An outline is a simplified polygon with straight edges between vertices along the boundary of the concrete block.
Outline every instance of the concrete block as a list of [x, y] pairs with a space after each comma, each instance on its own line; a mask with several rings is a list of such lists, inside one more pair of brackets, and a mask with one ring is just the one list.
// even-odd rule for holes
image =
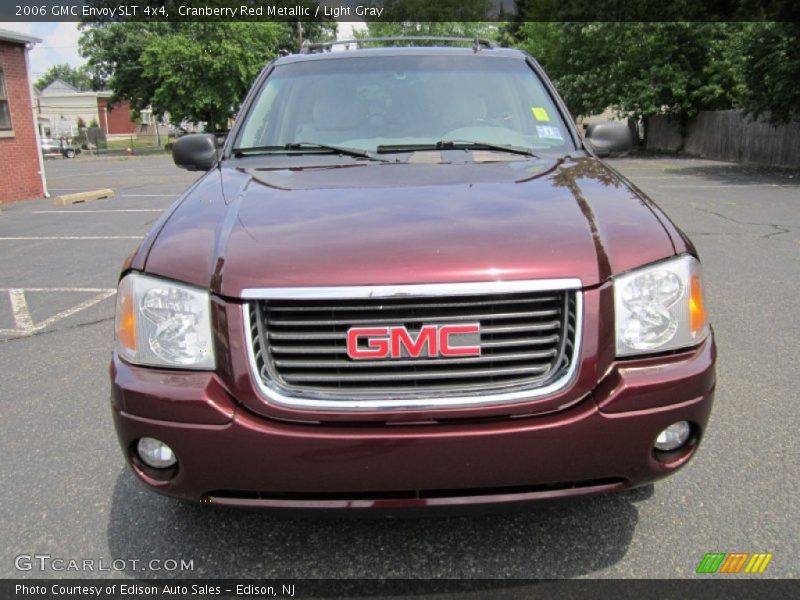
[[113, 190], [109, 188], [101, 189], [89, 191], [70, 194], [61, 195], [54, 197], [54, 205], [59, 206], [63, 206], [106, 198], [110, 198], [114, 196]]

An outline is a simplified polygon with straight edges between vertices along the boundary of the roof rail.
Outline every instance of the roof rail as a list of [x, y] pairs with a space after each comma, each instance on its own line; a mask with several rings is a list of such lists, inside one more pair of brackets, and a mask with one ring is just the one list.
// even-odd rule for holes
[[413, 41], [461, 42], [468, 42], [472, 44], [473, 51], [477, 53], [483, 48], [493, 49], [498, 47], [495, 43], [489, 40], [481, 38], [436, 36], [393, 36], [387, 37], [358, 38], [325, 42], [314, 42], [308, 43], [304, 41], [300, 53], [307, 54], [318, 52], [330, 52], [333, 46], [340, 45], [361, 45], [365, 43], [382, 42]]

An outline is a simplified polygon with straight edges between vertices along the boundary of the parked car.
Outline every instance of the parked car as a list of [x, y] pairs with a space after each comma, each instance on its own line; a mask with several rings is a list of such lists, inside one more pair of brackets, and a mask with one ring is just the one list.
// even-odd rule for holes
[[41, 148], [43, 156], [62, 156], [66, 158], [73, 158], [81, 153], [81, 148], [62, 139], [58, 140], [51, 138], [43, 137], [41, 140]]
[[122, 269], [117, 298], [116, 343], [111, 365], [113, 419], [124, 454], [135, 475], [152, 490], [196, 502], [249, 507], [329, 509], [393, 509], [496, 505], [610, 492], [641, 486], [675, 472], [694, 456], [707, 427], [715, 386], [715, 345], [704, 306], [700, 263], [694, 246], [655, 203], [600, 158], [629, 151], [632, 139], [624, 123], [595, 123], [582, 140], [564, 104], [537, 62], [525, 53], [480, 42], [466, 48], [452, 40], [435, 47], [384, 47], [332, 52], [310, 51], [273, 60], [256, 80], [223, 147], [209, 134], [184, 135], [173, 146], [177, 166], [205, 173], [163, 215]]

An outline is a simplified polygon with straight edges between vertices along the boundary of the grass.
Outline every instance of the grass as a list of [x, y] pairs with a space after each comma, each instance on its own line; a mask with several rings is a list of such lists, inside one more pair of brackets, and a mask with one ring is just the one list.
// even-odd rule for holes
[[105, 154], [126, 154], [128, 148], [131, 148], [134, 154], [155, 154], [166, 151], [165, 146], [168, 142], [167, 136], [162, 136], [160, 140], [161, 144], [156, 144], [157, 138], [154, 136], [142, 136], [140, 137], [128, 137], [108, 140], [106, 148], [100, 148], [96, 155], [101, 156]]
[[147, 149], [162, 148], [167, 142], [166, 136], [162, 136], [161, 142], [160, 146], [156, 143], [157, 139], [155, 136], [149, 136], [145, 137], [141, 137], [114, 139], [108, 140], [106, 150], [120, 150], [124, 151], [131, 147], [134, 151], [140, 149]]

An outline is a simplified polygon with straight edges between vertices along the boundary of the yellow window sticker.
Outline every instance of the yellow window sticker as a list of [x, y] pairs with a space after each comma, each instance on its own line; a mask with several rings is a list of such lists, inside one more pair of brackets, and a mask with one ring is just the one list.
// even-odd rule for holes
[[538, 121], [549, 122], [550, 118], [545, 108], [541, 107], [532, 107], [531, 110], [535, 119]]

